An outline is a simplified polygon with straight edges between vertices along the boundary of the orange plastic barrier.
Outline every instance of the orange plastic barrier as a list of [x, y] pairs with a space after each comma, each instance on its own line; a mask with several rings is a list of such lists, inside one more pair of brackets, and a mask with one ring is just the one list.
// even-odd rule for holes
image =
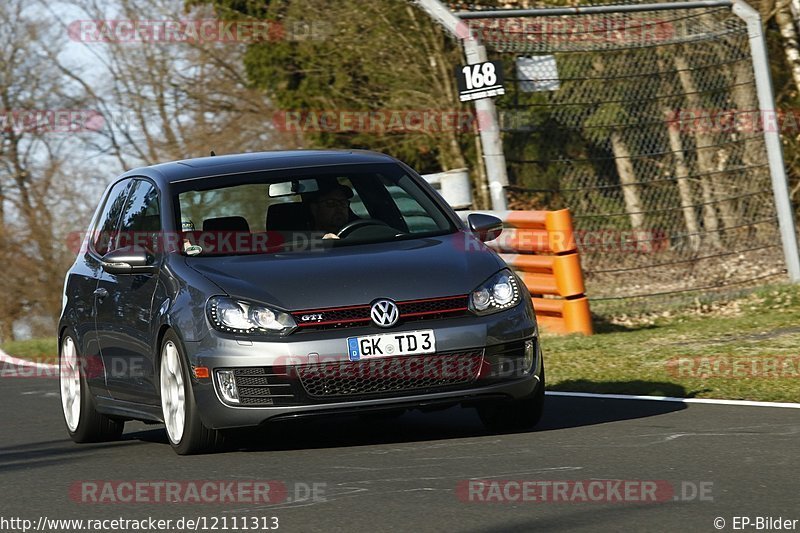
[[558, 333], [582, 333], [588, 335], [593, 333], [588, 300], [585, 295], [585, 287], [569, 209], [554, 211], [528, 211], [484, 212], [502, 218], [505, 228], [499, 238], [486, 244], [498, 251], [505, 261], [518, 272], [531, 293], [534, 307], [540, 325], [546, 330]]
[[546, 330], [561, 334], [578, 333], [589, 335], [593, 333], [588, 299], [584, 296], [574, 299], [532, 298], [537, 320], [541, 327]]

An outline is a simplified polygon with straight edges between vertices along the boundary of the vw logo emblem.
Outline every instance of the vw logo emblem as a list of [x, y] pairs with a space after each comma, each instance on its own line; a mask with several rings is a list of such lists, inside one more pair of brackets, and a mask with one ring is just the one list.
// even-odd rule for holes
[[373, 322], [380, 327], [390, 327], [396, 324], [399, 318], [399, 311], [395, 303], [389, 300], [377, 300], [372, 306], [370, 315]]

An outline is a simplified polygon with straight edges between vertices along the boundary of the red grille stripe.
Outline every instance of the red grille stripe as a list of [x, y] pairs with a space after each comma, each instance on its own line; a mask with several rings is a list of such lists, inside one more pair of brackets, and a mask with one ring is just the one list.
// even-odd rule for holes
[[[370, 305], [355, 305], [357, 306], [336, 307], [297, 311], [291, 312], [292, 316], [296, 319], [300, 328], [311, 328], [319, 326], [327, 326], [341, 324], [344, 328], [370, 322], [369, 311]], [[400, 313], [400, 319], [426, 316], [431, 315], [445, 315], [467, 311], [465, 304], [468, 296], [464, 295], [454, 296], [430, 298], [396, 302]], [[328, 315], [326, 320], [320, 321], [301, 321], [300, 317], [307, 314], [321, 314]], [[442, 308], [436, 308], [451, 302], [454, 307]]]

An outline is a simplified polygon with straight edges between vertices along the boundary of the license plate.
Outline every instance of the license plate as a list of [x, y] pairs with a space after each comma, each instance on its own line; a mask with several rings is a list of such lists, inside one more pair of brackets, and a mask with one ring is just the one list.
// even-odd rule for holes
[[347, 338], [349, 358], [352, 361], [357, 361], [363, 358], [368, 358], [407, 355], [427, 354], [436, 352], [434, 330], [422, 330], [422, 331], [390, 333]]

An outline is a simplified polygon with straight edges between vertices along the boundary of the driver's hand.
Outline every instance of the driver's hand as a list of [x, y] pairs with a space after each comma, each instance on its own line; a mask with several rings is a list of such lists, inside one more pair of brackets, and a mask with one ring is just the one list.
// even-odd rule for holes
[[339, 239], [341, 238], [337, 235], [333, 233], [327, 233], [321, 238], [326, 239]]

